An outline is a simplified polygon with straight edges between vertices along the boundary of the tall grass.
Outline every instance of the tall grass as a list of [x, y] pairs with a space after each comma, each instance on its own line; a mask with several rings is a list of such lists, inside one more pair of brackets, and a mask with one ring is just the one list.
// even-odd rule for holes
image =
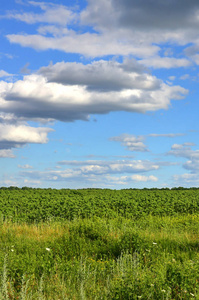
[[109, 219], [104, 218], [76, 219], [69, 221], [56, 222], [52, 221], [29, 225], [5, 221], [0, 224], [0, 266], [1, 270], [0, 299], [54, 299], [86, 299], [90, 300], [97, 299], [199, 299], [199, 215], [180, 216], [166, 217], [151, 216], [137, 220], [123, 218]]

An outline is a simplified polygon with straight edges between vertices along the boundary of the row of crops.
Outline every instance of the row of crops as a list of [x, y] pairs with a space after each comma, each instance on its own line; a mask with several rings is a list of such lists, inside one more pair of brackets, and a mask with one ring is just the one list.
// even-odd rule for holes
[[170, 216], [178, 214], [192, 214], [199, 213], [199, 189], [185, 189], [181, 188], [175, 189], [145, 189], [141, 190], [135, 189], [113, 190], [105, 189], [83, 189], [77, 190], [63, 189], [59, 190], [51, 189], [47, 189], [19, 188], [12, 187], [8, 188], [0, 188], [0, 215], [2, 218], [11, 219], [14, 221], [23, 221], [27, 222], [44, 221], [50, 219], [63, 219], [72, 220], [77, 217], [86, 218], [95, 216], [100, 217], [114, 218], [119, 216], [136, 219], [147, 215]]

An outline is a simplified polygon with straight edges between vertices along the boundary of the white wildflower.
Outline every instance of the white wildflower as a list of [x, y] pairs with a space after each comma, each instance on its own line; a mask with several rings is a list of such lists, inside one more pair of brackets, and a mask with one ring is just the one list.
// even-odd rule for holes
[[195, 297], [195, 295], [191, 293], [189, 294], [193, 297]]
[[50, 251], [50, 248], [46, 248], [47, 251]]
[[153, 242], [153, 245], [157, 245], [157, 243], [155, 242]]

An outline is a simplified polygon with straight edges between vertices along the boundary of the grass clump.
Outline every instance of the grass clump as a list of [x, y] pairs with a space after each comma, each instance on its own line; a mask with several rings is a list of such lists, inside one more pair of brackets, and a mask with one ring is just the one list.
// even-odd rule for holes
[[77, 218], [72, 220], [41, 222], [37, 224], [31, 224], [3, 221], [0, 227], [0, 266], [1, 270], [0, 299], [105, 299], [199, 299], [199, 250], [197, 237], [199, 233], [199, 215], [180, 215], [167, 217], [151, 216], [147, 218], [134, 219], [121, 217], [112, 219], [95, 217], [86, 219]]

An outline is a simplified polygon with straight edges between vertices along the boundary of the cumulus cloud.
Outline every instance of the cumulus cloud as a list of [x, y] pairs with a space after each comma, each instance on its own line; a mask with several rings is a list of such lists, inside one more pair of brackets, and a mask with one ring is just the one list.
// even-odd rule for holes
[[17, 186], [18, 184], [18, 182], [17, 181], [12, 179], [12, 178], [8, 179], [5, 179], [0, 181], [0, 185], [3, 186], [7, 186], [8, 187], [13, 186]]
[[189, 170], [194, 173], [198, 173], [199, 171], [199, 149], [198, 151], [191, 160], [189, 160], [185, 163], [183, 165], [184, 168], [188, 170]]
[[[196, 48], [199, 44], [198, 36], [199, 14], [199, 5], [197, 0], [193, 0], [188, 3], [184, 0], [179, 3], [178, 0], [165, 2], [152, 0], [150, 3], [146, 0], [141, 1], [101, 0], [97, 1], [89, 0], [87, 6], [81, 11], [66, 6], [49, 3], [29, 1], [29, 4], [40, 7], [42, 11], [40, 13], [26, 12], [22, 13], [14, 12], [10, 12], [4, 17], [21, 21], [31, 24], [38, 23], [39, 25], [35, 34], [8, 34], [7, 37], [11, 43], [17, 43], [23, 46], [42, 50], [51, 49], [55, 49], [70, 53], [79, 53], [86, 56], [97, 57], [108, 55], [133, 55], [137, 57], [146, 59], [145, 63], [154, 67], [184, 67], [190, 65], [190, 61], [185, 58], [163, 57], [158, 56], [162, 43], [177, 43], [181, 45], [186, 45], [193, 43]], [[198, 50], [192, 46], [185, 55], [194, 55], [196, 61]], [[163, 55], [168, 56], [167, 51]], [[44, 23], [49, 24], [44, 27]], [[152, 60], [147, 59], [152, 56]], [[89, 28], [86, 32], [85, 28]]]
[[47, 135], [53, 129], [48, 128], [44, 128], [40, 127], [36, 128], [30, 126], [24, 125], [16, 125], [18, 126], [5, 124], [0, 124], [0, 142], [13, 142], [21, 144], [22, 143], [47, 143], [48, 140]]
[[185, 143], [183, 144], [174, 144], [171, 149], [167, 154], [170, 155], [174, 155], [172, 156], [187, 158], [188, 160], [183, 165], [184, 168], [191, 171], [193, 173], [198, 173], [199, 169], [199, 150], [192, 150], [191, 147], [196, 145], [193, 143]]
[[128, 176], [124, 176], [120, 177], [124, 180], [129, 181], [133, 180], [131, 181], [144, 182], [151, 181], [155, 182], [158, 181], [158, 178], [152, 175], [148, 176], [136, 174], [137, 175]]
[[180, 79], [181, 80], [186, 80], [190, 78], [190, 75], [189, 74], [185, 74], [181, 76]]
[[175, 182], [176, 186], [181, 186], [194, 187], [194, 186], [198, 187], [199, 183], [199, 179], [198, 174], [194, 174], [187, 173], [180, 175], [174, 175], [173, 178]]
[[94, 160], [90, 160], [88, 161], [61, 161], [58, 163], [59, 165], [78, 166], [78, 170], [84, 173], [85, 174], [93, 173], [98, 174], [113, 173], [117, 174], [118, 173], [130, 173], [145, 172], [153, 170], [158, 170], [160, 166], [156, 163], [151, 162], [146, 160], [126, 160], [104, 161]]
[[30, 24], [39, 23], [37, 22], [62, 25], [63, 26], [70, 22], [76, 18], [75, 13], [71, 9], [67, 9], [66, 6], [53, 4], [53, 3], [30, 1], [28, 1], [28, 4], [32, 6], [38, 7], [40, 8], [42, 12], [38, 13], [28, 12], [21, 13], [11, 12], [11, 11], [7, 13], [3, 18], [14, 19]]
[[[118, 41], [114, 36], [112, 37], [108, 34], [104, 35], [100, 35], [95, 33], [88, 33], [90, 32], [79, 34], [72, 30], [63, 35], [54, 37], [50, 36], [44, 36], [40, 34], [29, 35], [25, 34], [8, 34], [7, 38], [11, 43], [15, 43], [19, 44], [24, 47], [29, 47], [33, 48], [37, 50], [46, 50], [50, 49], [59, 50], [68, 53], [74, 53], [81, 54], [87, 57], [102, 57], [108, 55], [121, 55], [125, 56], [129, 55], [133, 55], [137, 57], [145, 57], [154, 55], [161, 49], [157, 46], [153, 45], [140, 46], [139, 42], [132, 43], [132, 41]], [[55, 27], [52, 27], [53, 35], [55, 32]], [[47, 31], [51, 31], [49, 26]]]
[[[197, 0], [190, 0], [188, 4], [186, 0], [179, 1], [177, 0], [170, 2], [165, 2], [152, 0], [150, 3], [146, 0], [139, 2], [135, 0], [131, 1], [127, 0], [124, 1], [116, 0], [121, 9], [121, 15], [120, 20], [125, 25], [130, 23], [142, 28], [143, 26], [146, 27], [156, 28], [158, 25], [160, 29], [161, 28], [175, 29], [178, 28], [191, 28], [195, 27], [198, 23], [198, 19], [199, 5]], [[135, 18], [129, 18], [132, 16], [132, 12]]]
[[9, 73], [3, 70], [0, 70], [0, 77], [8, 77], [13, 76], [13, 74], [9, 74]]
[[[195, 146], [195, 143], [191, 143], [187, 142], [188, 143], [178, 144], [173, 144], [171, 148], [173, 150], [181, 150], [179, 149], [183, 150], [188, 151], [186, 150], [190, 151], [190, 147], [193, 146]], [[172, 152], [177, 154], [179, 152]]]
[[79, 63], [59, 63], [40, 69], [39, 74], [35, 74], [24, 76], [23, 80], [19, 80], [13, 83], [8, 83], [4, 81], [0, 81], [0, 108], [2, 112], [12, 114], [18, 118], [29, 120], [41, 120], [45, 121], [54, 120], [68, 121], [83, 120], [88, 120], [90, 114], [106, 114], [110, 112], [119, 111], [136, 112], [143, 113], [147, 111], [155, 111], [161, 109], [168, 109], [171, 99], [181, 99], [187, 94], [187, 90], [179, 86], [170, 86], [155, 77], [144, 71], [140, 65], [133, 60], [127, 67], [127, 62], [121, 63], [115, 62], [99, 61], [86, 66]]
[[175, 133], [161, 134], [156, 134], [155, 133], [147, 135], [150, 137], [167, 137], [172, 138], [180, 136], [184, 136], [186, 134], [182, 133]]
[[49, 82], [53, 82], [60, 83], [66, 85], [75, 85], [86, 86], [86, 89], [90, 91], [97, 91], [101, 92], [105, 91], [118, 91], [127, 89], [146, 90], [155, 90], [160, 88], [161, 82], [154, 76], [146, 72], [147, 70], [142, 67], [137, 61], [132, 59], [133, 60], [124, 60], [124, 63], [119, 63], [115, 61], [106, 61], [102, 60], [98, 61], [95, 61], [90, 64], [84, 65], [81, 63], [69, 63], [61, 62], [54, 65], [51, 64], [47, 67], [42, 67], [38, 72], [47, 78]]
[[148, 151], [146, 146], [143, 142], [145, 138], [143, 137], [145, 136], [138, 136], [127, 134], [122, 134], [122, 135], [110, 138], [110, 141], [114, 141], [119, 142], [123, 145], [122, 146], [126, 147], [127, 150], [131, 151], [135, 151], [144, 152]]
[[190, 147], [196, 145], [193, 143], [185, 143], [181, 144], [173, 144], [171, 148], [171, 152], [170, 150], [167, 154], [176, 156], [177, 157], [183, 157], [187, 158], [196, 157], [198, 156], [199, 158], [199, 150], [192, 150]]
[[[103, 185], [105, 186], [124, 185], [131, 184], [131, 182], [154, 182], [159, 181], [157, 177], [153, 175], [143, 175], [142, 173], [151, 171], [155, 171], [159, 169], [159, 165], [148, 161], [143, 161], [139, 160], [135, 161], [131, 160], [117, 160], [109, 161], [91, 160], [86, 161], [62, 161], [58, 163], [60, 167], [67, 166], [67, 169], [59, 169], [44, 171], [24, 170], [19, 173], [22, 178], [34, 180], [51, 181], [57, 182], [58, 181], [63, 181], [77, 184], [77, 182], [83, 186], [93, 186], [98, 187]], [[132, 175], [125, 175], [127, 174], [134, 174]]]
[[185, 58], [180, 58], [182, 59], [171, 57], [161, 57], [157, 56], [155, 57], [151, 57], [147, 59], [144, 59], [140, 60], [140, 64], [141, 63], [148, 67], [152, 67], [157, 69], [162, 68], [170, 69], [172, 68], [187, 67], [191, 65], [192, 63], [191, 61]]
[[55, 182], [64, 181], [66, 186], [72, 186], [77, 184], [82, 187], [108, 187], [123, 186], [128, 185], [126, 186], [131, 186], [131, 184], [145, 182], [143, 183], [150, 182], [157, 182], [158, 178], [152, 175], [147, 176], [141, 175], [123, 176], [104, 174], [84, 174], [75, 170], [67, 169], [68, 170], [52, 171], [24, 171], [19, 174], [22, 178], [24, 178], [27, 183], [31, 184], [35, 182], [51, 182]]
[[29, 74], [32, 72], [30, 71], [32, 70], [28, 69], [29, 65], [29, 63], [27, 63], [20, 69], [20, 73], [23, 74]]
[[15, 156], [12, 151], [11, 149], [0, 149], [0, 158], [15, 158]]
[[49, 142], [48, 141], [47, 134], [53, 129], [47, 128], [42, 128], [40, 127], [36, 128], [26, 125], [16, 125], [4, 124], [0, 124], [0, 148], [2, 149], [17, 148], [24, 145], [28, 143], [37, 143], [41, 144]]
[[[85, 24], [88, 22], [93, 25], [96, 30], [105, 33], [109, 30], [110, 34], [120, 37], [124, 39], [133, 41], [134, 46], [138, 41], [148, 48], [154, 43], [159, 44], [169, 42], [170, 44], [177, 43], [180, 45], [187, 45], [188, 47], [184, 54], [191, 58], [196, 64], [199, 64], [199, 41], [198, 36], [199, 14], [199, 4], [197, 0], [192, 0], [188, 2], [185, 0], [179, 2], [178, 0], [170, 1], [158, 1], [154, 0], [150, 1], [146, 0], [139, 1], [133, 0], [115, 0], [99, 0], [97, 3], [92, 0], [88, 0], [89, 4], [85, 11], [82, 12], [82, 18]], [[190, 65], [190, 62], [185, 58], [178, 59], [174, 58], [158, 57], [158, 51], [157, 49], [156, 56], [145, 60], [146, 65], [159, 68], [182, 67]], [[105, 6], [106, 8], [106, 13], [102, 13]]]
[[195, 42], [192, 46], [186, 48], [184, 52], [185, 52], [185, 54], [191, 58], [198, 66], [199, 64], [199, 39], [197, 38]]
[[[96, 24], [102, 28], [108, 28], [112, 23], [115, 19], [115, 21], [112, 26], [118, 25], [125, 27], [137, 28], [141, 30], [144, 29], [170, 29], [174, 30], [177, 28], [191, 28], [195, 27], [198, 23], [198, 17], [199, 5], [197, 0], [193, 0], [189, 1], [189, 3], [185, 0], [180, 1], [176, 0], [172, 1], [173, 2], [168, 1], [166, 2], [153, 0], [149, 2], [150, 1], [144, 0], [140, 1], [132, 0], [107, 0], [99, 0], [97, 3], [92, 0], [87, 1], [89, 4], [87, 10], [83, 12], [82, 17], [87, 23], [88, 19], [91, 24]], [[101, 12], [102, 12], [103, 8], [107, 8], [101, 18], [99, 17]]]
[[47, 134], [53, 130], [51, 128], [47, 128], [37, 127], [39, 128], [32, 127], [28, 125], [16, 123], [10, 124], [6, 122], [5, 123], [1, 122], [0, 123], [0, 157], [10, 157], [14, 158], [15, 157], [12, 151], [12, 149], [21, 147], [29, 143], [35, 143], [40, 144], [47, 143], [48, 141]]
[[[139, 1], [133, 0], [116, 1], [110, 0], [100, 0], [98, 1], [88, 0], [88, 7], [82, 12], [81, 17], [85, 24], [89, 23], [93, 25], [95, 29], [104, 34], [109, 31], [111, 35], [125, 39], [127, 41], [131, 40], [133, 45], [137, 44], [138, 40], [144, 47], [148, 48], [154, 43], [158, 44], [167, 42], [171, 43], [176, 42], [181, 45], [185, 45], [191, 43], [198, 45], [199, 5], [198, 1], [196, 0], [189, 1], [189, 3], [185, 0], [179, 2], [178, 0], [172, 1], [157, 1], [153, 0], [149, 2], [148, 0]], [[157, 57], [152, 59], [152, 61], [147, 60], [146, 63], [158, 67], [172, 67], [172, 61], [176, 67], [189, 65], [189, 62], [185, 59], [168, 58], [168, 59]], [[198, 50], [192, 48], [188, 51], [198, 53]]]
[[32, 169], [33, 167], [27, 164], [23, 165], [18, 165], [18, 168], [25, 169]]
[[32, 186], [38, 188], [40, 186], [42, 186], [42, 182], [38, 180], [32, 180], [24, 179], [24, 184], [28, 186], [28, 187]]
[[[112, 137], [108, 140], [113, 141], [120, 142], [122, 146], [126, 147], [127, 150], [132, 151], [144, 152], [149, 151], [147, 148], [147, 147], [144, 142], [147, 139], [145, 138], [152, 137], [156, 138], [159, 137], [165, 137], [172, 138], [180, 136], [181, 136], [185, 135], [181, 133], [174, 133], [162, 134], [158, 134], [152, 133], [152, 134], [136, 136], [131, 134], [122, 134], [118, 136]], [[183, 145], [188, 146], [192, 146], [195, 144], [190, 143], [186, 143]], [[175, 145], [173, 145], [172, 148], [175, 147]]]

